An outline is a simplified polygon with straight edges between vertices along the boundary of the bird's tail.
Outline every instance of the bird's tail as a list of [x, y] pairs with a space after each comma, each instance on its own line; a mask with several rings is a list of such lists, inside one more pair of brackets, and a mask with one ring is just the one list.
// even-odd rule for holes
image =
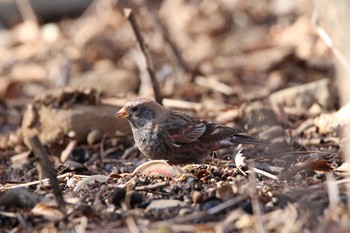
[[266, 145], [267, 143], [257, 139], [251, 136], [244, 135], [240, 134], [237, 134], [233, 136], [233, 142], [236, 143], [249, 144], [262, 145]]

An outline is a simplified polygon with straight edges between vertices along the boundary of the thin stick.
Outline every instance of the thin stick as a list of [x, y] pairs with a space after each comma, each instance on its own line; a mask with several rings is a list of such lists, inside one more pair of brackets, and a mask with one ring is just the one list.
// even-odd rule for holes
[[[140, 233], [140, 230], [138, 228], [134, 218], [130, 215], [128, 213], [125, 220], [129, 230], [129, 232], [134, 233]], [[124, 202], [121, 203], [122, 209], [125, 213], [126, 212], [128, 211], [127, 206]]]
[[155, 26], [156, 29], [161, 33], [163, 38], [167, 43], [168, 44], [170, 49], [171, 55], [175, 60], [178, 66], [182, 71], [184, 73], [192, 73], [192, 71], [183, 58], [180, 51], [178, 49], [174, 42], [172, 41], [168, 31], [166, 27], [162, 22], [162, 21], [156, 11], [149, 6], [149, 1], [148, 3], [147, 1], [143, 3], [143, 5], [146, 9]]
[[125, 10], [124, 8], [124, 14], [125, 16], [128, 20], [133, 30], [139, 48], [144, 58], [146, 65], [146, 69], [149, 75], [151, 80], [156, 102], [157, 102], [162, 105], [162, 102], [163, 98], [161, 94], [159, 85], [156, 79], [153, 68], [153, 64], [150, 56], [148, 52], [146, 43], [145, 43], [140, 31], [140, 29], [137, 22], [135, 17], [133, 14], [131, 9], [126, 8]]
[[222, 211], [237, 205], [243, 201], [246, 197], [247, 196], [243, 196], [245, 195], [230, 199], [209, 209], [208, 212], [209, 215], [214, 215], [220, 213]]
[[256, 174], [252, 168], [250, 175], [250, 185], [249, 189], [251, 198], [251, 202], [254, 215], [256, 218], [256, 223], [257, 221], [256, 228], [256, 232], [263, 233], [265, 233], [266, 232], [262, 221], [262, 212], [260, 208], [260, 202], [259, 204], [257, 189], [256, 190], [255, 174]]
[[197, 85], [217, 91], [221, 93], [229, 96], [232, 95], [237, 92], [231, 87], [213, 78], [209, 78], [209, 77], [206, 78], [202, 76], [197, 76], [195, 82]]
[[164, 105], [167, 107], [183, 109], [188, 110], [193, 110], [200, 111], [203, 107], [204, 106], [200, 103], [192, 102], [181, 100], [172, 99], [164, 98]]
[[335, 56], [345, 68], [349, 71], [350, 71], [350, 66], [347, 59], [345, 58], [344, 54], [340, 52], [336, 46], [334, 44], [331, 38], [324, 28], [322, 28], [318, 23], [318, 15], [315, 10], [312, 15], [310, 24], [313, 26], [319, 36], [326, 44], [331, 50]]
[[[23, 187], [27, 187], [33, 185], [37, 185], [41, 183], [45, 183], [45, 184], [50, 181], [49, 180], [48, 178], [44, 179], [30, 182], [23, 183], [2, 187], [5, 189], [0, 191], [2, 191], [10, 189], [13, 189]], [[83, 178], [90, 177], [86, 175], [72, 175], [72, 173], [64, 173], [66, 174], [59, 175], [55, 178], [60, 179], [62, 179], [68, 177], [72, 177]]]
[[335, 181], [335, 179], [332, 175], [328, 175], [326, 184], [328, 196], [329, 203], [328, 208], [329, 211], [334, 213], [335, 212], [337, 207], [340, 202], [340, 193], [338, 185]]
[[134, 145], [130, 147], [125, 150], [121, 157], [123, 160], [127, 160], [130, 156], [134, 154], [139, 153], [138, 150], [139, 150], [137, 146], [135, 145]]
[[145, 191], [156, 190], [156, 189], [164, 187], [169, 185], [169, 182], [165, 181], [162, 182], [154, 184], [147, 185], [135, 187], [135, 190], [138, 191]]
[[76, 146], [78, 142], [75, 140], [71, 140], [73, 141], [70, 141], [66, 148], [61, 152], [61, 155], [60, 160], [62, 163], [66, 162], [69, 156]]
[[278, 176], [272, 174], [265, 171], [261, 170], [257, 168], [253, 168], [255, 167], [251, 168], [257, 173], [260, 175], [262, 175], [271, 179], [277, 180], [279, 179]]
[[39, 172], [41, 172], [41, 177], [48, 177], [59, 208], [64, 215], [66, 213], [65, 202], [63, 198], [62, 193], [59, 186], [59, 182], [55, 175], [57, 175], [50, 160], [49, 160], [47, 151], [41, 143], [38, 137], [36, 135], [30, 138], [30, 142], [33, 152], [38, 160], [39, 167], [38, 168]]

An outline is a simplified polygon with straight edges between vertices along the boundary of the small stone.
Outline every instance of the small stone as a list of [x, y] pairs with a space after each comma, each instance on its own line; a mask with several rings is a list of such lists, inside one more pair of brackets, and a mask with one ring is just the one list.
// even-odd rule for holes
[[101, 141], [103, 135], [101, 131], [99, 130], [93, 130], [89, 132], [87, 136], [87, 141], [89, 145], [92, 145], [100, 141]]

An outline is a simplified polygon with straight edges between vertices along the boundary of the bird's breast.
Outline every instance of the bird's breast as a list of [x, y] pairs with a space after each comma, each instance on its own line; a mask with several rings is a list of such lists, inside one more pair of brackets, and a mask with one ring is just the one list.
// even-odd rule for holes
[[167, 153], [169, 150], [169, 142], [164, 134], [155, 130], [149, 130], [147, 131], [143, 130], [139, 130], [135, 129], [137, 130], [133, 130], [134, 139], [136, 145], [144, 155], [151, 158], [160, 157]]

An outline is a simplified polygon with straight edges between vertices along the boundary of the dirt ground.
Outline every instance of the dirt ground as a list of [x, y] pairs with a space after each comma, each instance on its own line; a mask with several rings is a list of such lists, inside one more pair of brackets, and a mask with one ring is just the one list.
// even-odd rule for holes
[[[7, 19], [0, 31], [0, 232], [7, 232], [228, 232], [349, 232], [350, 194], [348, 173], [350, 168], [344, 157], [344, 149], [340, 133], [341, 127], [348, 127], [350, 120], [350, 105], [341, 105], [336, 82], [336, 60], [332, 49], [320, 34], [323, 26], [312, 20], [316, 10], [310, 1], [303, 0], [171, 1], [124, 1], [107, 0], [94, 2], [73, 16], [61, 10], [54, 19], [42, 13], [29, 1], [16, 1], [20, 20]], [[158, 94], [167, 108], [185, 112], [192, 116], [241, 129], [246, 133], [269, 143], [257, 146], [242, 145], [213, 153], [203, 164], [188, 164], [174, 166], [163, 161], [148, 161], [135, 146], [128, 122], [124, 119], [117, 119], [114, 114], [128, 101], [138, 97], [154, 98]], [[136, 38], [139, 33], [146, 48], [144, 52]], [[0, 1], [0, 8], [5, 6], [9, 1]], [[60, 9], [52, 3], [51, 11]], [[139, 28], [134, 29], [134, 18]]]

